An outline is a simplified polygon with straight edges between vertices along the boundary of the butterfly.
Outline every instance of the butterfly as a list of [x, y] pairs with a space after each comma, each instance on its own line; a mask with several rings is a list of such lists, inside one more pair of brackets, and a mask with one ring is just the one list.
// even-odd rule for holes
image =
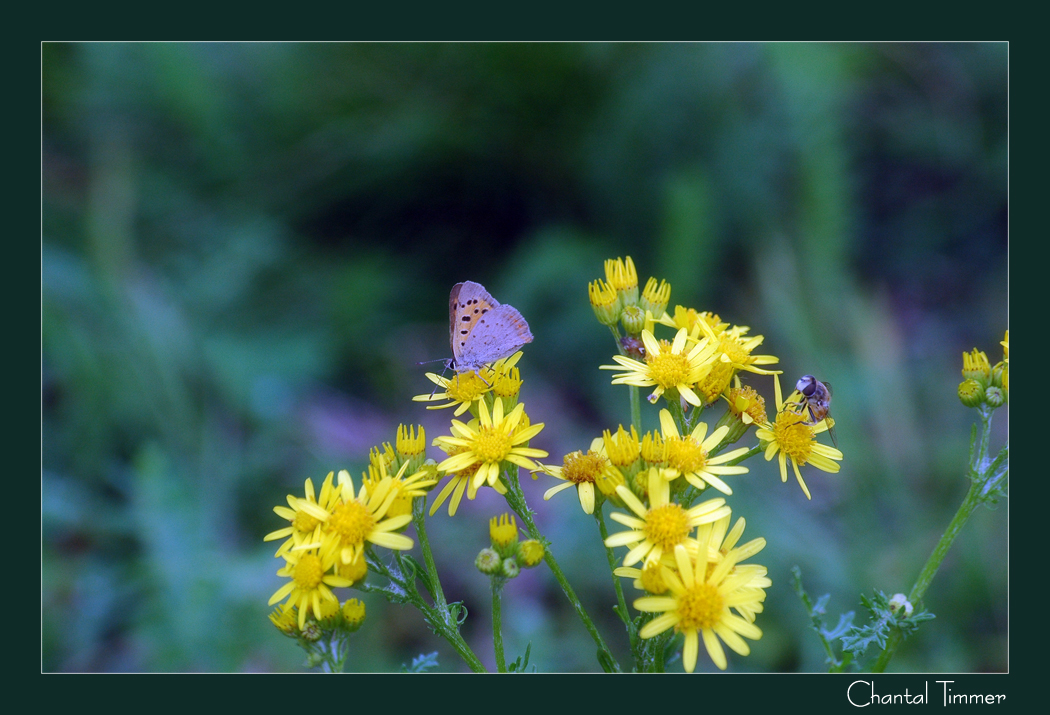
[[478, 282], [466, 281], [453, 286], [449, 299], [450, 329], [450, 346], [453, 357], [448, 363], [457, 373], [476, 372], [484, 365], [511, 355], [533, 339], [528, 324], [518, 310], [509, 305], [499, 303]]

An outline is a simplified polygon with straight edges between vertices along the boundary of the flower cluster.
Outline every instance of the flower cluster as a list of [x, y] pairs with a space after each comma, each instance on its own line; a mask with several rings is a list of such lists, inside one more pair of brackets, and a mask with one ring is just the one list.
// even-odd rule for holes
[[484, 549], [479, 553], [475, 561], [476, 568], [486, 575], [506, 579], [514, 578], [519, 574], [522, 567], [531, 568], [537, 566], [543, 559], [546, 550], [540, 541], [533, 539], [519, 541], [519, 530], [514, 516], [505, 513], [489, 521], [489, 531], [491, 546]]
[[[634, 262], [630, 258], [606, 261], [606, 277], [589, 284], [588, 292], [597, 319], [612, 330], [620, 353], [601, 369], [615, 370], [611, 384], [647, 389], [649, 402], [665, 401], [659, 413], [659, 429], [640, 435], [634, 426], [606, 432], [586, 449], [566, 454], [561, 465], [540, 465], [539, 470], [561, 481], [546, 492], [544, 499], [575, 485], [582, 510], [600, 520], [605, 500], [626, 511], [611, 511], [610, 518], [628, 528], [603, 539], [607, 548], [628, 547], [616, 575], [633, 579], [635, 586], [650, 594], [633, 602], [642, 614], [637, 636], [647, 640], [672, 631], [683, 635], [682, 656], [686, 671], [695, 669], [701, 636], [708, 654], [718, 668], [728, 667], [722, 643], [741, 656], [750, 653], [745, 639], [759, 640], [761, 632], [754, 622], [771, 583], [763, 566], [740, 563], [765, 547], [764, 538], [738, 545], [745, 523], [741, 517], [730, 532], [731, 510], [725, 499], [733, 494], [735, 478], [749, 471], [739, 463], [762, 452], [768, 461], [778, 455], [783, 482], [789, 460], [807, 498], [811, 495], [798, 469], [806, 463], [827, 472], [837, 472], [842, 453], [815, 440], [833, 424], [822, 404], [820, 421], [814, 419], [809, 396], [799, 391], [783, 400], [773, 355], [757, 354], [764, 339], [746, 327], [725, 322], [716, 314], [678, 305], [669, 313], [670, 285], [651, 278], [640, 295]], [[777, 414], [769, 421], [765, 399], [740, 377], [744, 374], [773, 377]], [[726, 410], [714, 425], [701, 420], [701, 414], [723, 400]], [[753, 430], [756, 446], [732, 447]], [[657, 329], [673, 329], [668, 339], [657, 338]], [[705, 500], [709, 488], [719, 495]]]
[[976, 349], [968, 353], [963, 353], [963, 363], [962, 374], [964, 379], [958, 387], [959, 399], [968, 407], [978, 407], [985, 405], [993, 410], [1007, 403], [1009, 399], [1009, 330], [1005, 331], [1004, 340], [1000, 343], [1003, 347], [1003, 359], [993, 367], [985, 353]]
[[[538, 532], [517, 476], [521, 468], [556, 479], [543, 500], [574, 487], [582, 511], [595, 519], [607, 550], [621, 614], [628, 622], [636, 670], [663, 669], [663, 650], [679, 636], [684, 670], [695, 670], [701, 642], [715, 667], [728, 668], [724, 646], [745, 657], [763, 633], [755, 623], [771, 583], [764, 566], [744, 562], [764, 549], [765, 538], [742, 541], [745, 519], [734, 517], [727, 499], [753, 479], [743, 461], [762, 454], [768, 462], [777, 455], [783, 482], [789, 462], [805, 495], [811, 495], [799, 469], [806, 465], [837, 473], [843, 454], [815, 439], [831, 429], [830, 389], [807, 374], [785, 401], [779, 383], [778, 357], [758, 352], [765, 339], [714, 314], [679, 305], [669, 312], [671, 285], [651, 277], [641, 288], [633, 260], [629, 258], [605, 261], [605, 277], [588, 284], [588, 294], [597, 320], [610, 329], [617, 343], [611, 382], [631, 390], [631, 426], [605, 430], [585, 448], [565, 454], [560, 464], [542, 464], [549, 452], [531, 445], [545, 426], [532, 420], [519, 396], [522, 384], [515, 344], [533, 340], [518, 310], [498, 304], [478, 284], [464, 283], [453, 289], [450, 333], [456, 337], [453, 352], [465, 368], [450, 377], [427, 373], [435, 390], [412, 398], [432, 409], [453, 409], [448, 432], [429, 443], [444, 452], [440, 460], [427, 459], [423, 427], [399, 427], [395, 441], [370, 450], [368, 467], [357, 484], [345, 470], [329, 474], [318, 491], [307, 478], [303, 497], [291, 495], [274, 511], [289, 524], [264, 538], [282, 541], [275, 555], [285, 562], [278, 575], [289, 580], [271, 596], [273, 625], [302, 644], [332, 642], [361, 626], [365, 606], [352, 598], [341, 603], [333, 589], [357, 586], [418, 607], [431, 630], [448, 639], [474, 670], [485, 670], [457, 630], [466, 610], [444, 597], [424, 525], [447, 501], [449, 517], [486, 487], [503, 496], [511, 510], [489, 520], [489, 545], [478, 553], [474, 566], [491, 578], [497, 668], [518, 672], [526, 663], [508, 663], [504, 657], [499, 614], [504, 582], [545, 561], [598, 645], [599, 659], [607, 670], [620, 669], [556, 562], [549, 542]], [[993, 369], [975, 352], [966, 358], [966, 378], [1004, 388], [1008, 384], [1007, 359]], [[642, 433], [640, 387], [652, 404], [659, 403], [658, 428]], [[630, 619], [619, 578], [629, 578], [645, 595], [632, 601], [637, 615]], [[425, 564], [401, 554], [416, 543], [402, 532], [414, 522]], [[776, 411], [771, 420], [758, 384], [772, 377]], [[608, 502], [610, 519], [625, 528], [609, 535], [603, 511]], [[516, 343], [504, 345], [501, 338], [509, 325], [515, 325]], [[364, 584], [370, 571], [391, 585]], [[444, 480], [427, 511], [426, 494]], [[724, 408], [717, 421], [707, 418], [706, 410]], [[391, 564], [374, 549], [392, 549]], [[627, 548], [618, 563], [613, 549]], [[469, 287], [470, 298], [456, 299]], [[520, 539], [519, 520], [528, 538]], [[652, 648], [639, 643], [654, 638]]]
[[371, 451], [369, 467], [357, 489], [347, 470], [329, 473], [316, 494], [312, 480], [306, 479], [304, 497], [287, 495], [288, 507], [276, 506], [273, 511], [291, 524], [264, 536], [265, 541], [285, 539], [274, 555], [286, 561], [277, 574], [290, 579], [272, 595], [269, 604], [286, 601], [273, 619], [280, 629], [294, 615], [299, 632], [303, 632], [309, 615], [320, 625], [341, 607], [332, 589], [349, 587], [364, 580], [368, 570], [364, 552], [370, 544], [400, 551], [413, 547], [413, 540], [401, 532], [412, 519], [412, 500], [422, 495], [436, 483], [435, 471], [421, 462], [424, 431], [402, 426], [398, 429], [397, 452], [388, 444]]

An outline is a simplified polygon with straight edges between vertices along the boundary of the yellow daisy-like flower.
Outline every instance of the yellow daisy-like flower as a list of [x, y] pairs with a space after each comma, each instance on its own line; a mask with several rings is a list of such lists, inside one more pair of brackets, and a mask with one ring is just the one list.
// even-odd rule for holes
[[323, 616], [322, 601], [339, 603], [330, 587], [347, 587], [351, 585], [348, 579], [328, 573], [338, 559], [338, 551], [322, 548], [305, 551], [291, 551], [283, 555], [287, 562], [285, 567], [278, 571], [277, 575], [291, 578], [291, 580], [279, 589], [269, 600], [268, 605], [273, 605], [287, 597], [287, 607], [295, 606], [298, 610], [298, 625], [300, 630], [304, 628], [307, 612], [312, 611], [316, 620], [320, 621]]
[[[465, 492], [470, 500], [475, 499], [480, 488], [473, 486], [473, 478], [481, 464], [476, 463], [453, 475], [437, 495], [429, 513], [432, 517], [451, 494], [448, 511], [449, 516], [454, 516]], [[467, 448], [455, 446], [442, 447], [450, 457], [465, 452]], [[505, 494], [507, 489], [500, 479], [491, 487], [499, 494]]]
[[413, 542], [411, 538], [395, 532], [410, 522], [412, 518], [410, 513], [392, 517], [387, 513], [400, 492], [393, 484], [394, 479], [388, 476], [383, 479], [370, 491], [368, 485], [363, 483], [356, 496], [352, 479], [346, 470], [340, 470], [338, 477], [341, 503], [334, 507], [330, 514], [308, 503], [305, 507], [312, 514], [325, 522], [322, 532], [324, 543], [337, 554], [342, 564], [351, 564], [361, 556], [368, 542], [391, 549], [406, 550], [412, 548]]
[[618, 577], [633, 579], [633, 587], [654, 595], [665, 594], [669, 588], [662, 575], [662, 566], [674, 567], [673, 553], [664, 553], [659, 561], [644, 561], [640, 568], [622, 566], [614, 569], [613, 574]]
[[602, 365], [600, 369], [618, 370], [626, 367], [628, 371], [613, 376], [612, 384], [622, 384], [655, 388], [648, 398], [654, 404], [665, 391], [674, 390], [689, 403], [699, 407], [703, 403], [692, 388], [710, 372], [714, 354], [714, 350], [706, 339], [701, 340], [687, 350], [688, 331], [683, 327], [678, 332], [673, 342], [657, 341], [651, 331], [643, 330], [641, 335], [645, 350], [645, 362], [618, 355], [612, 357], [619, 365]]
[[734, 562], [728, 558], [717, 561], [710, 558], [708, 544], [704, 544], [690, 556], [684, 545], [676, 546], [674, 552], [677, 570], [662, 566], [662, 575], [672, 593], [668, 596], [650, 596], [637, 599], [633, 604], [638, 610], [662, 614], [643, 626], [639, 633], [641, 638], [651, 638], [673, 627], [685, 636], [682, 657], [685, 670], [692, 673], [695, 669], [701, 636], [709, 656], [719, 669], [726, 670], [727, 660], [719, 639], [740, 655], [748, 655], [751, 650], [741, 636], [754, 640], [760, 639], [763, 633], [754, 623], [739, 615], [733, 614], [729, 609], [741, 606], [750, 612], [760, 607], [765, 591], [750, 586], [751, 575], [733, 573]]
[[[405, 462], [401, 467], [396, 475], [388, 484], [390, 492], [394, 495], [387, 511], [387, 517], [394, 517], [412, 513], [412, 500], [427, 493], [437, 482], [428, 470], [420, 470], [407, 477], [403, 476], [412, 462]], [[363, 481], [370, 493], [376, 492], [389, 476], [384, 465], [380, 463], [377, 470], [376, 465], [370, 465], [367, 472], [363, 476]]]
[[[514, 354], [483, 368], [477, 372], [462, 372], [448, 378], [432, 373], [426, 373], [426, 377], [437, 385], [434, 393], [414, 396], [412, 401], [429, 402], [439, 402], [445, 400], [446, 404], [428, 405], [426, 409], [443, 409], [456, 406], [455, 416], [460, 416], [492, 389], [494, 383], [505, 375], [509, 374], [524, 353], [520, 350]], [[445, 392], [438, 392], [436, 388], [443, 388]]]
[[730, 411], [739, 418], [745, 425], [756, 424], [765, 424], [767, 420], [764, 399], [750, 386], [731, 388], [725, 397], [729, 405]]
[[763, 369], [756, 366], [761, 365], [776, 364], [780, 359], [772, 355], [752, 355], [753, 350], [763, 343], [765, 336], [745, 336], [750, 329], [745, 326], [733, 326], [727, 330], [715, 331], [707, 321], [698, 321], [698, 325], [715, 348], [716, 353], [721, 353], [718, 359], [722, 362], [730, 364], [735, 371], [743, 370], [764, 375], [777, 374], [781, 371]]
[[613, 535], [604, 541], [607, 547], [626, 546], [631, 547], [623, 562], [623, 566], [630, 566], [644, 559], [648, 561], [659, 561], [663, 553], [672, 551], [676, 545], [683, 545], [692, 540], [689, 535], [698, 525], [716, 520], [731, 512], [723, 498], [712, 499], [688, 509], [670, 500], [669, 482], [659, 469], [651, 468], [648, 477], [648, 495], [651, 506], [647, 508], [627, 486], [617, 487], [617, 493], [627, 506], [636, 516], [614, 512], [609, 516], [630, 529]]
[[475, 490], [484, 484], [495, 487], [504, 461], [532, 470], [540, 468], [531, 458], [548, 456], [548, 452], [523, 446], [543, 429], [544, 423], [523, 426], [524, 404], [520, 403], [505, 417], [503, 401], [497, 397], [493, 402], [493, 409], [491, 417], [484, 401], [478, 403], [480, 412], [477, 425], [472, 426], [453, 419], [451, 425], [452, 437], [438, 437], [433, 444], [445, 447], [463, 447], [463, 451], [449, 457], [438, 465], [439, 470], [448, 473], [455, 473], [479, 464], [472, 483]]
[[357, 559], [350, 563], [346, 564], [337, 559], [334, 569], [335, 575], [345, 578], [353, 584], [361, 582], [366, 578], [368, 571], [367, 561], [363, 553]]
[[771, 461], [774, 455], [778, 455], [782, 483], [787, 481], [787, 461], [790, 461], [796, 477], [807, 498], [811, 500], [811, 495], [799, 469], [800, 466], [809, 463], [820, 470], [830, 473], [838, 473], [840, 466], [835, 460], [843, 460], [843, 455], [839, 450], [815, 441], [815, 435], [827, 431], [829, 422], [825, 419], [813, 426], [803, 424], [805, 417], [789, 407], [785, 410], [779, 379], [775, 377], [775, 394], [778, 412], [774, 423], [768, 423], [756, 431], [756, 436], [765, 446], [764, 456], [767, 461]]
[[667, 312], [656, 322], [676, 329], [685, 328], [689, 331], [690, 336], [696, 339], [702, 331], [698, 322], [702, 321], [717, 335], [729, 327], [727, 323], [722, 322], [718, 315], [710, 312], [699, 312], [692, 308], [686, 308], [679, 305], [674, 308], [673, 315]]
[[595, 506], [595, 487], [597, 486], [600, 494], [614, 493], [616, 486], [624, 484], [624, 479], [617, 469], [611, 465], [605, 453], [605, 446], [603, 438], [595, 438], [587, 452], [576, 451], [564, 456], [563, 466], [541, 465], [539, 470], [565, 482], [547, 490], [544, 495], [544, 501], [548, 500], [558, 493], [571, 487], [576, 486], [581, 507], [586, 514], [593, 514]]
[[271, 532], [264, 537], [264, 541], [270, 541], [290, 536], [279, 548], [274, 557], [279, 557], [302, 544], [320, 541], [320, 530], [325, 518], [317, 516], [315, 511], [304, 508], [304, 504], [314, 505], [325, 514], [329, 514], [339, 500], [339, 489], [333, 486], [334, 472], [330, 472], [323, 483], [319, 499], [315, 497], [314, 486], [310, 479], [305, 480], [305, 500], [291, 495], [286, 496], [290, 508], [281, 506], [274, 507], [274, 512], [279, 516], [291, 522], [291, 526]]
[[671, 480], [682, 476], [695, 488], [702, 490], [708, 485], [727, 495], [732, 495], [732, 490], [718, 475], [742, 474], [748, 472], [748, 468], [741, 466], [727, 466], [723, 464], [745, 454], [749, 449], [742, 447], [713, 457], [709, 454], [721, 441], [729, 431], [729, 426], [719, 427], [704, 439], [708, 428], [706, 423], [699, 423], [687, 437], [680, 436], [676, 425], [669, 411], [665, 409], [660, 411], [660, 423], [667, 451], [667, 468], [662, 472]]

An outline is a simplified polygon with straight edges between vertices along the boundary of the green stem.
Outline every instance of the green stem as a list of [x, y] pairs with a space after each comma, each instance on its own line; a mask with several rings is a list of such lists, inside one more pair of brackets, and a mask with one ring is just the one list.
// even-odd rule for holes
[[[640, 664], [640, 654], [638, 650], [638, 640], [637, 629], [630, 615], [623, 592], [620, 578], [614, 574], [617, 560], [611, 547], [605, 547], [608, 562], [618, 602], [618, 614], [627, 627], [632, 654], [637, 669]], [[594, 516], [598, 525], [603, 545], [609, 537], [607, 526], [600, 505], [596, 504]]]
[[643, 434], [641, 422], [641, 398], [638, 386], [629, 386], [628, 390], [630, 401], [630, 405], [631, 423], [634, 427], [639, 435]]
[[[370, 547], [368, 551], [370, 568], [385, 577], [398, 588], [396, 592], [362, 583], [362, 590], [369, 592], [379, 592], [393, 602], [403, 602], [407, 600], [421, 612], [425, 620], [437, 634], [446, 640], [474, 672], [482, 673], [487, 672], [483, 664], [459, 633], [459, 623], [446, 603], [440, 607], [429, 605], [419, 592], [414, 579], [406, 579], [392, 572], [383, 560], [378, 558]], [[440, 585], [433, 583], [435, 592], [440, 592]], [[399, 557], [399, 553], [395, 552], [395, 560]]]
[[[988, 442], [990, 434], [991, 410], [982, 405], [980, 412], [981, 422], [981, 432], [978, 438], [977, 448], [973, 450], [969, 473], [971, 480], [969, 489], [958, 510], [939, 540], [919, 575], [908, 596], [908, 600], [917, 607], [923, 597], [955, 539], [978, 506], [986, 499], [985, 487], [991, 475], [987, 473], [988, 461], [987, 456]], [[887, 640], [887, 644], [872, 668], [872, 672], [883, 672], [903, 639], [903, 634], [898, 630], [893, 630]]]
[[493, 637], [496, 663], [498, 673], [507, 673], [504, 651], [501, 618], [501, 596], [503, 588], [502, 578], [497, 577], [491, 577], [492, 603], [492, 617]]
[[541, 535], [532, 518], [532, 513], [527, 504], [516, 475], [505, 473], [507, 477], [505, 483], [508, 488], [505, 497], [509, 505], [522, 521], [530, 537], [544, 545], [544, 559], [567, 598], [600, 650], [607, 657], [615, 672], [623, 672], [568, 581], [561, 570], [550, 549], [550, 542]]
[[436, 566], [430, 546], [425, 526], [426, 503], [427, 499], [425, 495], [413, 501], [413, 519], [424, 560], [434, 591], [433, 595], [435, 602], [435, 607], [439, 610], [447, 610], [447, 602], [442, 589]]

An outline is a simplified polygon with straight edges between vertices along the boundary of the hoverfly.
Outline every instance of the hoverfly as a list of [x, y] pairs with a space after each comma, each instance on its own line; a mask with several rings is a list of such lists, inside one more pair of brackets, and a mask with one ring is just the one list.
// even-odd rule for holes
[[801, 414], [804, 410], [808, 410], [810, 418], [802, 423], [811, 426], [815, 425], [826, 419], [828, 426], [828, 431], [833, 443], [837, 449], [837, 440], [833, 429], [834, 421], [830, 416], [830, 406], [832, 391], [829, 383], [821, 382], [811, 375], [804, 375], [796, 382], [796, 389], [801, 395], [801, 401], [795, 403], [795, 411]]

